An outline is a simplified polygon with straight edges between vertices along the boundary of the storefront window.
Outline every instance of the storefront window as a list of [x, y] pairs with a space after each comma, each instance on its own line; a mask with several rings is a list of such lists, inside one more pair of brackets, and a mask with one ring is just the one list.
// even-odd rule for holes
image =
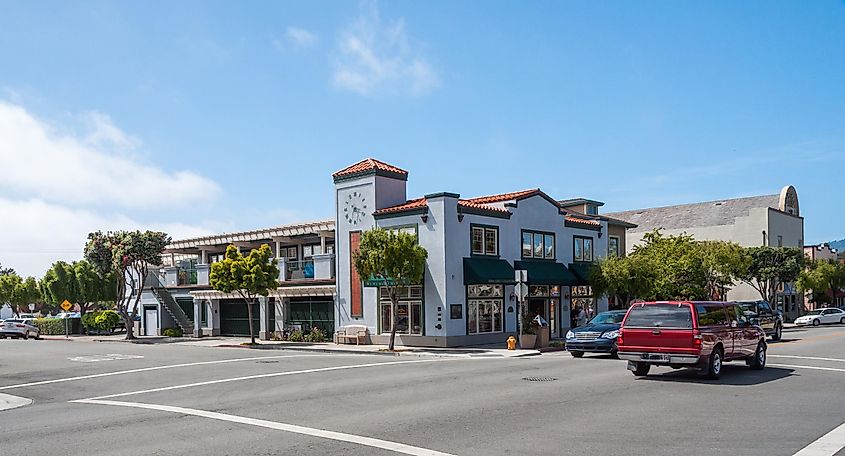
[[573, 286], [571, 290], [572, 299], [571, 300], [571, 309], [572, 327], [578, 326], [576, 321], [581, 309], [584, 309], [587, 322], [596, 314], [595, 304], [591, 287], [587, 286]]
[[504, 303], [503, 299], [504, 289], [503, 285], [471, 285], [467, 286], [468, 299], [467, 304], [467, 334], [495, 333], [503, 331], [503, 311]]
[[[397, 333], [402, 334], [421, 334], [422, 322], [422, 286], [401, 287], [396, 291], [399, 298], [399, 304], [397, 305], [396, 324]], [[390, 333], [392, 329], [391, 323], [392, 307], [388, 289], [382, 286], [379, 293], [380, 297], [379, 305], [380, 309], [379, 313], [382, 333]]]

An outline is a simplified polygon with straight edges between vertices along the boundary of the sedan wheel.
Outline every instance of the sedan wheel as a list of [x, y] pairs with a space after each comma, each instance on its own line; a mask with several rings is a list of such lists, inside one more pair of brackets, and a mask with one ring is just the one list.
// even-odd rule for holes
[[714, 350], [710, 358], [708, 365], [707, 377], [714, 380], [718, 379], [720, 375], [722, 366], [722, 355], [721, 351], [717, 349], [718, 350]]
[[29, 336], [29, 332], [25, 332], [22, 337], [24, 340], [28, 340]]
[[819, 319], [814, 319], [812, 323], [813, 326], [819, 326], [821, 323]]
[[775, 331], [772, 337], [772, 340], [777, 341], [781, 340], [782, 336], [782, 326], [779, 324], [775, 326]]
[[755, 370], [760, 370], [764, 369], [766, 362], [766, 348], [764, 344], [760, 343], [757, 347], [754, 357], [750, 364], [750, 367]]
[[845, 324], [845, 317], [844, 317], [840, 319], [840, 324]]

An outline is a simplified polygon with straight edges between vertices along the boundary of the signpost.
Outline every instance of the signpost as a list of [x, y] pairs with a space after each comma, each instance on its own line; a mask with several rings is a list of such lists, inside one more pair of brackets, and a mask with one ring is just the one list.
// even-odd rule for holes
[[517, 331], [518, 335], [517, 339], [520, 350], [523, 348], [521, 344], [522, 328], [523, 324], [522, 317], [522, 305], [524, 300], [528, 294], [528, 288], [527, 284], [528, 278], [527, 270], [515, 270], [515, 283], [516, 281], [514, 292], [517, 298]]
[[[74, 305], [67, 300], [64, 300], [60, 305], [61, 308], [66, 312], [68, 312], [73, 306]], [[64, 316], [65, 329], [65, 333], [66, 339], [69, 337], [68, 332], [68, 315]]]

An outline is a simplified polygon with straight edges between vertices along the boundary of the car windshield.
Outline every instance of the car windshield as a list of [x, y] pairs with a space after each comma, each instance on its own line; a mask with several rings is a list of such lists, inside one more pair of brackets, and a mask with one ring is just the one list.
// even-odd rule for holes
[[23, 320], [13, 319], [8, 319], [4, 321], [7, 323], [21, 323], [22, 321]]
[[630, 327], [638, 327], [651, 328], [655, 327], [688, 329], [692, 329], [692, 315], [690, 307], [684, 304], [659, 303], [661, 304], [656, 304], [636, 305], [632, 307], [625, 322], [625, 326]]
[[813, 310], [804, 315], [820, 315], [822, 311], [823, 310]]
[[589, 323], [594, 325], [603, 324], [620, 324], [624, 318], [626, 312], [602, 312], [592, 319]]
[[754, 302], [738, 302], [737, 304], [741, 307], [745, 314], [746, 313], [756, 313], [757, 311], [757, 304]]

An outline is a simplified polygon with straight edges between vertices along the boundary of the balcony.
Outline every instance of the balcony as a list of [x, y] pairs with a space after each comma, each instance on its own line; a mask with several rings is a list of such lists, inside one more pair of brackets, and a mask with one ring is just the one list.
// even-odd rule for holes
[[178, 286], [182, 286], [197, 285], [198, 281], [197, 268], [179, 268], [177, 272], [177, 280]]
[[282, 282], [295, 281], [330, 280], [335, 278], [334, 254], [323, 254], [321, 255], [314, 255], [312, 258], [303, 260], [290, 260], [286, 258], [279, 258], [278, 265], [280, 272], [279, 280]]

